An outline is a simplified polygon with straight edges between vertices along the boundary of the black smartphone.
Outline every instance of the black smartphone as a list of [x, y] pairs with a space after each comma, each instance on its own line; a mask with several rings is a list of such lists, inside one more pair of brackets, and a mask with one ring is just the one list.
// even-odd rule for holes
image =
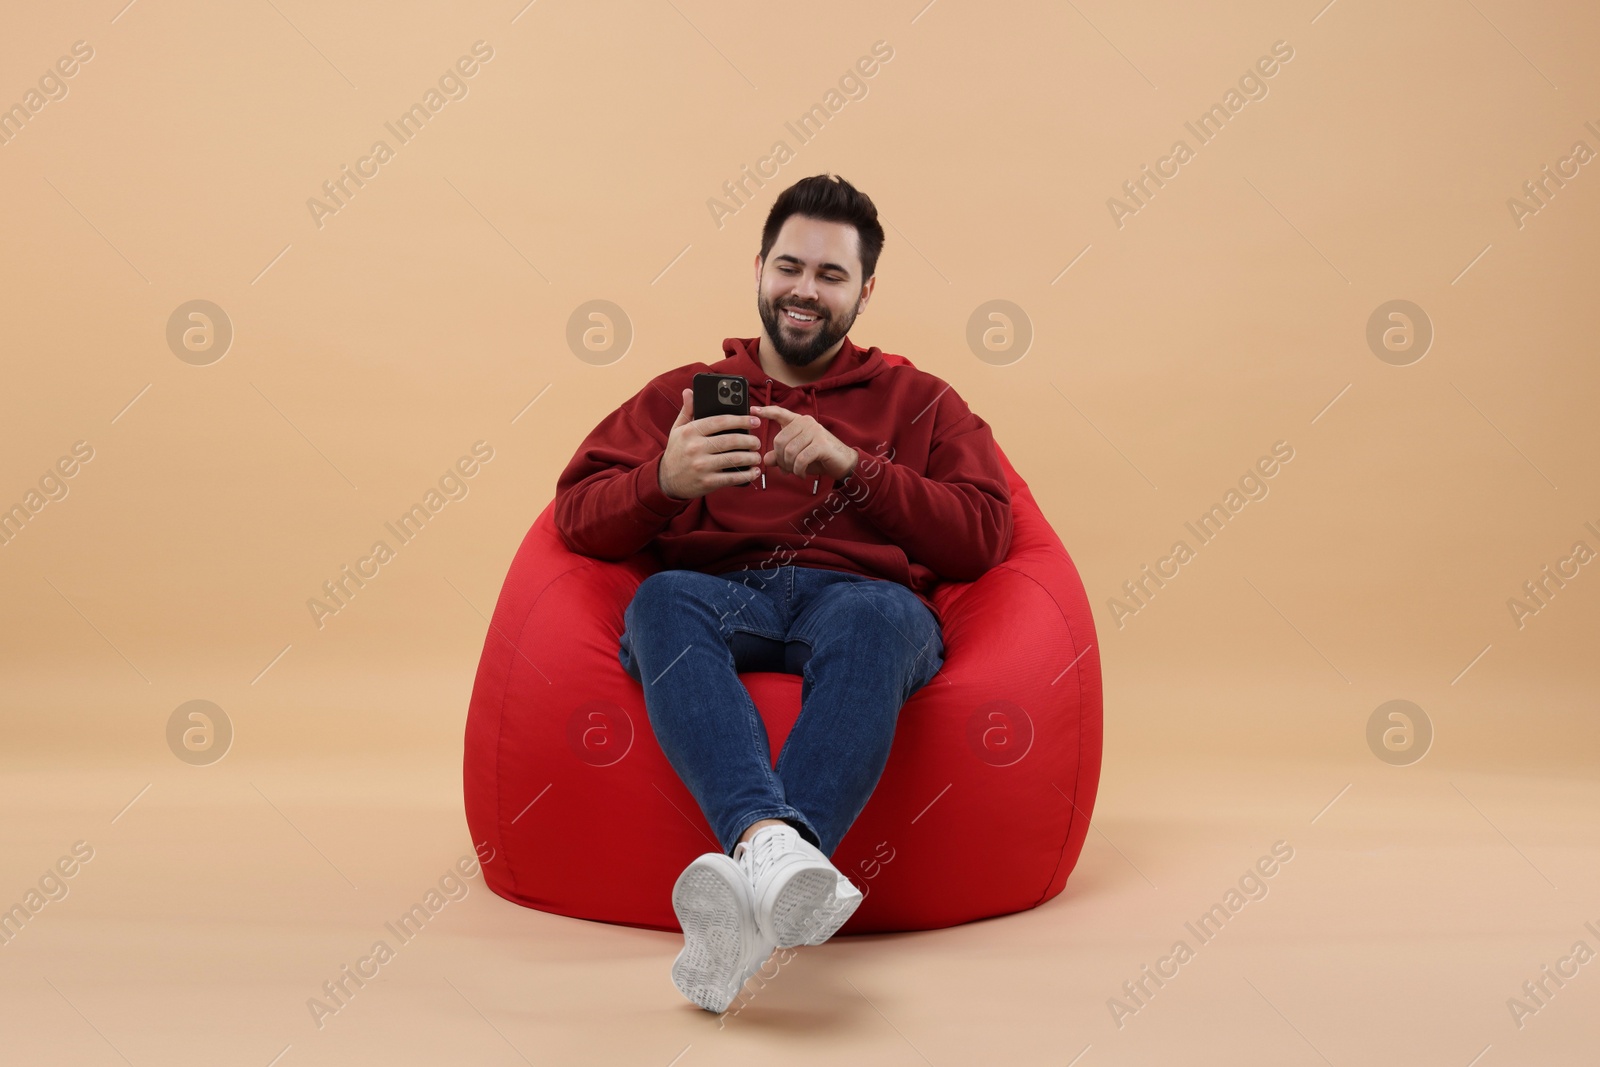
[[[711, 416], [728, 414], [749, 416], [749, 389], [747, 379], [740, 375], [726, 375], [699, 373], [693, 378], [693, 416], [696, 420]], [[716, 435], [731, 433], [750, 433], [750, 428], [719, 431]], [[748, 471], [748, 466], [724, 468], [728, 471]]]

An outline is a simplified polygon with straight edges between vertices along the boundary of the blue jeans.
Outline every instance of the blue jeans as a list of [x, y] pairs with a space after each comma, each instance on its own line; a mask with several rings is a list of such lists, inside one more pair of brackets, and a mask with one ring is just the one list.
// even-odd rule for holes
[[[887, 762], [899, 710], [943, 665], [944, 644], [937, 619], [910, 589], [898, 583], [840, 571], [798, 566], [711, 574], [674, 568], [654, 573], [642, 582], [627, 610], [618, 656], [624, 669], [642, 684], [650, 722], [660, 747], [700, 807], [725, 852], [731, 852], [745, 828], [760, 818], [785, 820], [826, 855], [831, 855], [867, 802]], [[738, 673], [769, 670], [803, 677], [801, 711], [773, 767], [765, 725]]]

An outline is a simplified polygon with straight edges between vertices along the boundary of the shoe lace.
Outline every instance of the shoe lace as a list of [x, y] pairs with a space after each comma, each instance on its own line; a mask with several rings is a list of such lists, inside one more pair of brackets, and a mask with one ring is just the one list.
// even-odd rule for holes
[[772, 865], [777, 857], [791, 847], [783, 829], [772, 829], [759, 832], [749, 840], [736, 846], [735, 859], [747, 873], [753, 884]]

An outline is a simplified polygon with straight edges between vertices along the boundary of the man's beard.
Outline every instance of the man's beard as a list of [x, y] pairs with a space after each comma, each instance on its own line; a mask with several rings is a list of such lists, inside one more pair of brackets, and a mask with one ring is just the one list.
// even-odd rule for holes
[[788, 317], [776, 303], [758, 297], [758, 310], [764, 327], [775, 349], [786, 364], [795, 367], [808, 366], [845, 336], [855, 320], [857, 314], [852, 310], [847, 320], [836, 321], [823, 306], [808, 306], [803, 303], [786, 300], [783, 306], [790, 306], [822, 317], [810, 334], [798, 337], [784, 332]]

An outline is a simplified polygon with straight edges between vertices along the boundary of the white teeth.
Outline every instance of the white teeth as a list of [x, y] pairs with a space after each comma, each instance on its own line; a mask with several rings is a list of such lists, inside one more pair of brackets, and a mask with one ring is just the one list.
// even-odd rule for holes
[[803, 313], [798, 313], [792, 309], [785, 309], [787, 315], [799, 321], [808, 322], [817, 320], [818, 316], [814, 315], [805, 316]]

